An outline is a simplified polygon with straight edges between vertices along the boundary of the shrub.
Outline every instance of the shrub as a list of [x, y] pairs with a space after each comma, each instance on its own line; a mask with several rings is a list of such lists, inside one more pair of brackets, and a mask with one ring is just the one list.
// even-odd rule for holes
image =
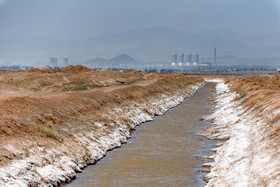
[[73, 91], [83, 91], [89, 89], [86, 87], [77, 87], [73, 88]]
[[33, 124], [34, 128], [39, 132], [40, 132], [44, 134], [49, 138], [56, 139], [54, 140], [60, 141], [64, 141], [58, 137], [52, 130], [42, 126], [38, 124]]

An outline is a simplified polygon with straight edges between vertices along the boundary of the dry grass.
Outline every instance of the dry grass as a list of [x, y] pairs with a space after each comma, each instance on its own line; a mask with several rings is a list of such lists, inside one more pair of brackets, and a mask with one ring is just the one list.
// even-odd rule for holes
[[47, 136], [45, 137], [51, 138], [58, 141], [62, 142], [63, 140], [64, 139], [60, 139], [55, 133], [55, 132], [50, 129], [39, 124], [33, 123], [32, 122], [33, 127], [39, 132], [45, 135]]
[[246, 103], [246, 105], [251, 106], [255, 104], [258, 100], [265, 99], [265, 97], [269, 97], [274, 94], [278, 92], [280, 96], [280, 79], [278, 75], [276, 75], [271, 77], [263, 76], [257, 76], [237, 78], [235, 80], [231, 81], [232, 85], [231, 84], [230, 90], [239, 94], [239, 97], [236, 99], [245, 98], [244, 102], [242, 103]]
[[[8, 94], [8, 98], [3, 98], [0, 103], [1, 116], [0, 123], [4, 125], [0, 130], [0, 138], [9, 136], [14, 138], [21, 137], [35, 137], [39, 138], [44, 137], [48, 137], [54, 140], [60, 140], [66, 136], [92, 128], [90, 124], [80, 125], [85, 124], [83, 119], [87, 119], [92, 124], [97, 121], [102, 121], [110, 124], [109, 119], [105, 119], [103, 115], [104, 111], [127, 104], [129, 102], [141, 102], [148, 101], [150, 97], [155, 97], [163, 93], [171, 95], [181, 88], [185, 88], [190, 84], [203, 80], [197, 77], [190, 77], [179, 74], [149, 73], [129, 70], [123, 72], [91, 70], [87, 69], [71, 67], [67, 69], [42, 71], [34, 70], [26, 72], [15, 72], [3, 73], [0, 77], [3, 81], [3, 85], [10, 84], [13, 86], [21, 85], [29, 90], [29, 86], [42, 89], [48, 89], [48, 92], [33, 92], [29, 95], [13, 97]], [[130, 85], [119, 85], [115, 80], [123, 80]], [[7, 78], [12, 76], [13, 80], [9, 82]], [[65, 90], [61, 89], [63, 86], [68, 88]], [[108, 85], [108, 87], [100, 86], [101, 85]], [[33, 123], [37, 125], [30, 125]]]
[[264, 98], [266, 96], [263, 94], [257, 94], [255, 95], [250, 97], [247, 103], [248, 106], [250, 106], [257, 102], [258, 101]]
[[225, 83], [226, 84], [230, 83], [230, 80], [226, 80]]
[[238, 83], [234, 83], [231, 87], [230, 85], [230, 91], [234, 91], [239, 92], [243, 90], [241, 89], [242, 87], [245, 83], [241, 82], [236, 82]]
[[[0, 74], [1, 83], [0, 102], [0, 112], [1, 116], [0, 121], [1, 126], [0, 129], [0, 165], [9, 163], [14, 158], [7, 160], [2, 149], [4, 145], [14, 142], [32, 142], [32, 146], [42, 144], [49, 148], [62, 145], [70, 145], [71, 150], [72, 145], [77, 143], [73, 135], [79, 133], [84, 134], [88, 132], [93, 132], [97, 137], [105, 134], [110, 133], [110, 129], [116, 128], [112, 123], [117, 125], [116, 121], [127, 126], [132, 130], [130, 124], [133, 122], [128, 120], [121, 114], [114, 114], [113, 109], [118, 108], [135, 105], [149, 101], [163, 94], [172, 96], [176, 92], [182, 88], [186, 88], [190, 84], [203, 80], [198, 77], [190, 77], [178, 74], [152, 73], [141, 72], [132, 70], [127, 70], [123, 72], [91, 70], [80, 66], [61, 69], [51, 70], [34, 70], [22, 72], [4, 72]], [[102, 122], [107, 128], [95, 126], [95, 122]], [[126, 85], [121, 85], [115, 81], [120, 80], [125, 81]], [[80, 144], [77, 144], [75, 150], [81, 150]], [[22, 147], [27, 150], [29, 149], [23, 145]]]

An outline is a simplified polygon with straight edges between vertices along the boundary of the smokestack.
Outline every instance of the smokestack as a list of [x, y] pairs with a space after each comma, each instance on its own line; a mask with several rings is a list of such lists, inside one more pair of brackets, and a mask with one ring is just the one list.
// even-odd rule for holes
[[214, 61], [213, 66], [217, 65], [216, 64], [216, 46], [214, 49]]

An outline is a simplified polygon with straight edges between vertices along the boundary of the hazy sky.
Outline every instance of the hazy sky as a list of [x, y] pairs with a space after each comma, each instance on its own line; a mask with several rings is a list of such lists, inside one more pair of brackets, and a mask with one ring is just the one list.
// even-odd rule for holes
[[236, 32], [242, 34], [265, 34], [279, 31], [280, 25], [280, 0], [0, 0], [0, 38], [10, 37], [24, 35], [31, 35], [70, 39], [85, 39], [90, 37], [99, 35], [106, 31], [118, 32], [156, 26], [161, 26], [189, 32], [195, 32], [207, 30], [223, 30]]

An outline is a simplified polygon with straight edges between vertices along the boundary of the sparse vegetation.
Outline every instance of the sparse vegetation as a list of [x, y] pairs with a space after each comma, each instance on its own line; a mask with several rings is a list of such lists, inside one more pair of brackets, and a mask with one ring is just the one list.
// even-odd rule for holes
[[244, 98], [245, 94], [241, 91], [239, 93], [238, 91], [239, 96], [239, 100], [240, 99]]
[[143, 81], [147, 79], [141, 78], [137, 78], [139, 79], [134, 79], [128, 82], [125, 82], [125, 85], [129, 85], [135, 83], [139, 81]]
[[[28, 151], [27, 142], [32, 142], [32, 146], [38, 146], [38, 144], [47, 149], [62, 143], [66, 138], [65, 145], [70, 145], [74, 144], [80, 150], [84, 149], [78, 146], [75, 137], [78, 134], [83, 134], [92, 133], [98, 137], [101, 133], [109, 133], [111, 129], [117, 128], [118, 123], [127, 124], [133, 123], [118, 114], [114, 122], [111, 118], [113, 109], [117, 107], [123, 107], [132, 104], [148, 102], [151, 100], [159, 99], [162, 94], [171, 95], [182, 88], [185, 88], [190, 84], [202, 81], [202, 78], [190, 77], [178, 74], [170, 74], [150, 73], [131, 70], [123, 72], [111, 71], [104, 71], [85, 69], [81, 67], [70, 67], [59, 71], [57, 70], [13, 72], [4, 72], [0, 75], [2, 88], [1, 93], [6, 93], [0, 103], [1, 113], [1, 119], [0, 138], [5, 145], [6, 141], [16, 142], [19, 140], [25, 143], [22, 147]], [[108, 127], [105, 129], [94, 124], [96, 122], [101, 122]], [[120, 79], [127, 84], [121, 85], [115, 81]], [[0, 163], [4, 163], [2, 162], [0, 154]], [[10, 93], [16, 93], [12, 96]]]
[[76, 87], [71, 90], [76, 91], [81, 91], [88, 90], [88, 88], [86, 87]]
[[265, 98], [269, 98], [276, 94], [276, 95], [280, 95], [280, 80], [279, 76], [276, 75], [271, 77], [265, 76], [259, 76], [245, 77], [237, 79], [233, 82], [232, 80], [233, 84], [230, 88], [231, 91], [236, 91], [239, 95], [238, 99], [245, 98], [243, 102], [248, 106], [253, 106], [256, 102]]
[[66, 86], [68, 91], [83, 91], [96, 88], [108, 87], [106, 86], [100, 85], [88, 83], [84, 83], [86, 84], [69, 84]]
[[41, 125], [34, 123], [32, 124], [35, 129], [39, 132], [46, 135], [46, 137], [54, 139], [61, 142], [64, 140], [62, 139], [60, 139], [52, 130], [45, 127]]

